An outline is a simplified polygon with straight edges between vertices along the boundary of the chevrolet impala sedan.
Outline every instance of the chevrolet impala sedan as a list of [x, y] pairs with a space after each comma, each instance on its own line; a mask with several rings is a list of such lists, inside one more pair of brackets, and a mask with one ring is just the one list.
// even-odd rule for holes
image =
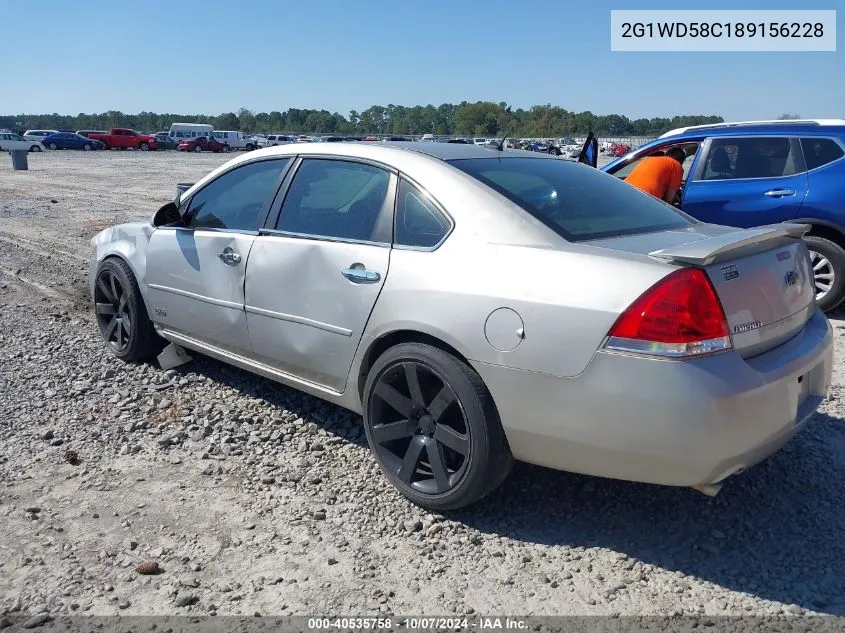
[[238, 156], [195, 183], [147, 222], [118, 225], [93, 237], [89, 283], [97, 321], [105, 346], [121, 360], [135, 361], [188, 348], [361, 413], [369, 445], [385, 476], [413, 502], [436, 511], [466, 506], [494, 490], [506, 478], [514, 459], [591, 475], [695, 488], [714, 495], [723, 481], [774, 453], [809, 419], [826, 394], [831, 377], [832, 337], [830, 325], [816, 305], [803, 225], [779, 224], [745, 230], [700, 223], [609, 175], [580, 164], [532, 152], [501, 150], [496, 145], [400, 143], [290, 144]]

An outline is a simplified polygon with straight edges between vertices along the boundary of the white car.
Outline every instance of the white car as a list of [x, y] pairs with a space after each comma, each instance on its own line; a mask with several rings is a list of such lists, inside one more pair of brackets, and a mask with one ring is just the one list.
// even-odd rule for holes
[[44, 150], [42, 143], [37, 140], [27, 140], [18, 134], [10, 132], [4, 132], [0, 134], [0, 150], [4, 151], [19, 150], [24, 150], [32, 152], [39, 152]]
[[30, 141], [36, 141], [40, 142], [44, 137], [49, 135], [58, 133], [58, 130], [27, 130], [23, 135], [23, 139]]

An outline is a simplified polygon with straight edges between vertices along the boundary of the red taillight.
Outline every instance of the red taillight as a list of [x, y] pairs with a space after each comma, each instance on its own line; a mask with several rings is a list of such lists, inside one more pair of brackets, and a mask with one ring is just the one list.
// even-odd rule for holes
[[672, 273], [653, 286], [642, 295], [619, 317], [609, 333], [605, 348], [674, 357], [685, 356], [718, 351], [729, 348], [731, 344], [726, 318], [720, 302], [708, 277], [701, 269], [685, 268]]

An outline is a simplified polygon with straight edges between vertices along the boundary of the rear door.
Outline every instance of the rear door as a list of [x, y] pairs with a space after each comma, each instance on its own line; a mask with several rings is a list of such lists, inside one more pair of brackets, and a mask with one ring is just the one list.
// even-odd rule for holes
[[790, 220], [797, 217], [808, 191], [808, 179], [799, 142], [796, 138], [768, 136], [724, 137], [707, 139], [703, 153], [684, 189], [681, 209], [701, 221], [745, 228]]
[[248, 263], [245, 294], [246, 314], [251, 343], [259, 360], [290, 375], [338, 391], [343, 391], [349, 370], [363, 332], [387, 274], [391, 248], [393, 206], [397, 176], [381, 166], [348, 159], [306, 158], [300, 162], [278, 214], [254, 244]]
[[147, 282], [151, 316], [161, 327], [233, 353], [251, 354], [244, 309], [244, 283], [247, 260], [255, 238], [279, 186], [290, 159], [255, 160], [238, 166], [219, 176], [186, 199], [188, 222], [186, 227], [160, 227], [152, 234], [147, 253]]

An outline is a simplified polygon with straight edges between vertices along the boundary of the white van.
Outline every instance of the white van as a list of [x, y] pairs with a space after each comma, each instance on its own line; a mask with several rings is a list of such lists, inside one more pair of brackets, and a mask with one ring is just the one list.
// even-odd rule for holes
[[255, 140], [251, 136], [239, 131], [215, 131], [212, 132], [214, 138], [220, 142], [228, 144], [231, 149], [243, 149], [250, 151], [256, 149], [257, 145]]
[[183, 140], [187, 140], [199, 137], [210, 137], [214, 129], [213, 125], [206, 124], [180, 123], [173, 123], [170, 127], [168, 136], [178, 142]]

